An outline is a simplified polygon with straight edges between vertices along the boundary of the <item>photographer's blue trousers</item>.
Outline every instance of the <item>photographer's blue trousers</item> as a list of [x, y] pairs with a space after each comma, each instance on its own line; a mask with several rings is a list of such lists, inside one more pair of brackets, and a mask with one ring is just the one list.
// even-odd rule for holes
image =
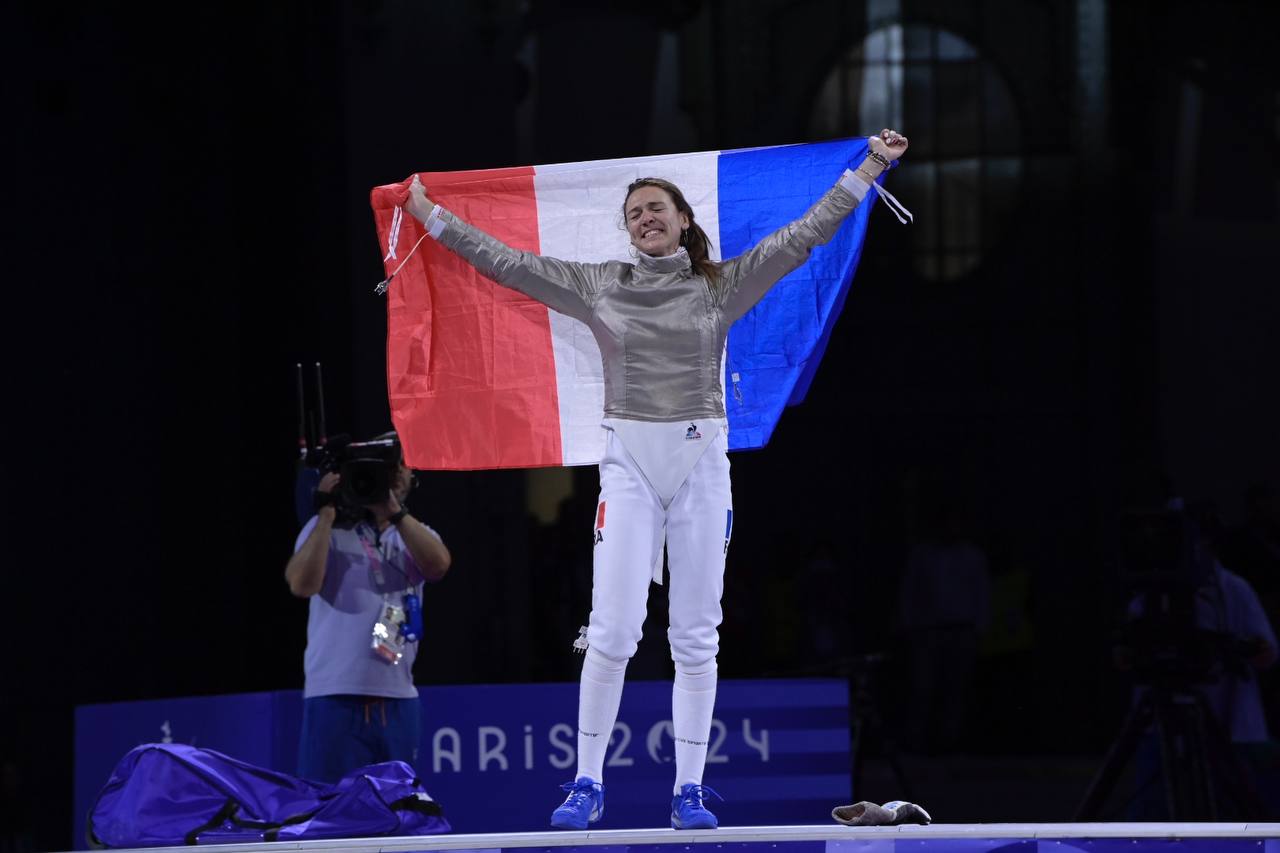
[[346, 773], [359, 767], [392, 760], [401, 760], [413, 766], [416, 761], [420, 738], [420, 707], [418, 698], [391, 698], [345, 695], [332, 695], [304, 699], [297, 776], [314, 781], [335, 782]]

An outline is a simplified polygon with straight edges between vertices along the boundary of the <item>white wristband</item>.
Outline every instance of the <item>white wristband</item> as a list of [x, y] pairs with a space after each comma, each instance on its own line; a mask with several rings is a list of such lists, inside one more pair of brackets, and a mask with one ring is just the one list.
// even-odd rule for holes
[[438, 239], [446, 227], [446, 223], [440, 215], [443, 209], [439, 204], [436, 204], [426, 219], [424, 225], [428, 234], [434, 239]]

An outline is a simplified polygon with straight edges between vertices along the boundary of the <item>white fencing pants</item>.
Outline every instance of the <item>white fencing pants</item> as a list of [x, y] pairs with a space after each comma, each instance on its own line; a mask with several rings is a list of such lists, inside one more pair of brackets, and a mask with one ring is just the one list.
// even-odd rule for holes
[[665, 542], [670, 575], [668, 636], [673, 660], [691, 669], [700, 668], [717, 657], [725, 558], [731, 529], [732, 507], [726, 430], [718, 429], [666, 506], [616, 432], [608, 430], [605, 454], [600, 464], [600, 496], [596, 518], [592, 603], [588, 632], [588, 644], [606, 657], [620, 662], [633, 656], [643, 629], [650, 579], [661, 578], [661, 559]]
[[[670, 570], [668, 638], [678, 674], [673, 690], [673, 717], [676, 754], [676, 785], [701, 782], [714, 702], [724, 564], [732, 527], [732, 506], [726, 431], [721, 423], [706, 425], [709, 435], [700, 434], [696, 424], [677, 428], [673, 441], [710, 441], [681, 482], [679, 472], [654, 466], [690, 464], [689, 445], [663, 446], [666, 437], [659, 433], [630, 432], [637, 445], [644, 440], [645, 472], [614, 429], [609, 429], [600, 470], [601, 492], [596, 514], [593, 592], [588, 631], [589, 648], [579, 689], [578, 775], [602, 781], [604, 754], [617, 714], [625, 665], [637, 648], [645, 618], [650, 579], [660, 580], [664, 542]], [[652, 485], [653, 481], [675, 493], [662, 496]]]

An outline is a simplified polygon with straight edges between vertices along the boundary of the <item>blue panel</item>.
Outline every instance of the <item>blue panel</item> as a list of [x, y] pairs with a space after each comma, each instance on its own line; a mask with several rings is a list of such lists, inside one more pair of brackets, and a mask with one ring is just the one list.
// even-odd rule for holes
[[[765, 446], [784, 407], [802, 401], [820, 361], [856, 270], [873, 200], [869, 197], [856, 209], [829, 243], [815, 249], [807, 263], [780, 281], [755, 308], [733, 326], [729, 333], [726, 369], [726, 407], [730, 429], [730, 449], [750, 449]], [[867, 152], [865, 138], [813, 144], [726, 152], [718, 158], [721, 256], [729, 259], [755, 246], [765, 236], [799, 217], [838, 180], [845, 168], [860, 162]], [[738, 401], [732, 377], [735, 372], [740, 375]]]
[[1039, 853], [1106, 853], [1247, 853], [1259, 853], [1260, 838], [1096, 838], [1092, 839], [1047, 839], [1039, 841]]
[[[547, 816], [563, 797], [558, 784], [571, 780], [575, 768], [577, 684], [421, 687], [423, 738], [416, 767], [429, 793], [441, 802], [456, 832], [476, 833], [548, 830]], [[723, 825], [829, 823], [831, 807], [851, 801], [847, 683], [828, 679], [721, 681], [705, 781], [728, 800], [714, 805]], [[76, 844], [83, 846], [84, 815], [118, 760], [136, 744], [170, 739], [215, 749], [254, 764], [293, 773], [302, 703], [298, 691], [84, 706], [76, 712]], [[670, 724], [671, 683], [638, 681], [626, 685], [619, 721], [606, 759], [606, 829], [667, 826], [675, 766]]]
[[1037, 842], [1033, 839], [1016, 839], [1002, 838], [990, 839], [967, 837], [966, 838], [916, 839], [898, 839], [894, 849], [895, 853], [1037, 853]]
[[[715, 842], [716, 853], [788, 853], [824, 853], [824, 841], [772, 841], [768, 842]], [[503, 848], [511, 853], [528, 853], [539, 850], [552, 851], [556, 853], [673, 853], [678, 848], [669, 844], [636, 844], [623, 846], [604, 845], [558, 846], [551, 848]], [[688, 851], [688, 845], [683, 848]]]
[[888, 837], [864, 837], [845, 840], [831, 840], [826, 843], [824, 853], [896, 853], [895, 846], [895, 840], [892, 836]]
[[[713, 842], [717, 853], [777, 853], [780, 849], [793, 853], [1120, 853], [1261, 853], [1273, 853], [1280, 845], [1280, 839], [1240, 838], [1214, 838], [1170, 839], [1166, 838], [1044, 839], [983, 838], [974, 825], [958, 825], [955, 830], [966, 837], [945, 836], [946, 827], [934, 825], [939, 837], [919, 838], [900, 838], [893, 835], [858, 835], [859, 830], [850, 827], [848, 840], [808, 841], [776, 841], [764, 839], [757, 841]], [[506, 853], [675, 853], [678, 845], [559, 845], [552, 847], [523, 847], [499, 848]], [[829, 823], [829, 809], [824, 812], [826, 820], [814, 819], [813, 824]], [[815, 813], [823, 810], [825, 803], [814, 803]], [[465, 848], [472, 853], [482, 853], [472, 848]], [[712, 843], [700, 840], [699, 845]]]
[[[426, 728], [419, 767], [433, 796], [439, 797], [458, 832], [521, 831], [547, 829], [547, 817], [562, 796], [557, 785], [573, 777], [577, 691], [576, 684], [422, 688]], [[705, 781], [728, 800], [714, 805], [725, 825], [790, 824], [829, 821], [831, 807], [850, 800], [847, 685], [841, 681], [799, 680], [795, 681], [724, 681], [720, 683]], [[624, 691], [618, 729], [614, 733], [605, 766], [606, 804], [605, 829], [666, 826], [674, 774], [674, 754], [670, 725], [671, 682], [629, 682]], [[499, 761], [496, 750], [481, 770], [479, 740], [483, 727], [489, 750], [506, 741]], [[494, 787], [520, 795], [503, 797], [507, 805], [498, 815], [488, 804]], [[774, 728], [817, 733], [798, 740], [792, 737], [773, 740]], [[460, 767], [456, 771], [449, 751], [455, 743], [460, 747]]]
[[[1129, 853], [1246, 853], [1246, 851], [1272, 853], [1276, 840], [1255, 838], [1205, 838], [1183, 839], [1148, 838], [1074, 839], [1021, 839], [973, 837], [975, 826], [957, 827], [967, 837], [896, 838], [891, 835], [857, 835], [852, 829], [848, 840], [808, 841], [786, 841], [715, 842], [716, 853], [1079, 853], [1106, 853], [1123, 850]], [[673, 853], [677, 845], [574, 846], [503, 848], [503, 853], [659, 853]]]

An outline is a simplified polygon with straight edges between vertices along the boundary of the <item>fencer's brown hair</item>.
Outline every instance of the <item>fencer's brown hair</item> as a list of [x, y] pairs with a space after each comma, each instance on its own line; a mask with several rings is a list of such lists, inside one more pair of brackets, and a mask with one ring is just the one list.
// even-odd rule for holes
[[686, 215], [689, 221], [689, 227], [681, 233], [680, 245], [686, 249], [695, 270], [713, 284], [719, 281], [720, 264], [710, 258], [711, 241], [701, 227], [695, 222], [695, 213], [677, 186], [664, 179], [652, 177], [643, 177], [629, 184], [624, 198], [623, 209], [624, 223], [626, 201], [637, 189], [648, 186], [663, 190], [670, 196], [678, 211]]

